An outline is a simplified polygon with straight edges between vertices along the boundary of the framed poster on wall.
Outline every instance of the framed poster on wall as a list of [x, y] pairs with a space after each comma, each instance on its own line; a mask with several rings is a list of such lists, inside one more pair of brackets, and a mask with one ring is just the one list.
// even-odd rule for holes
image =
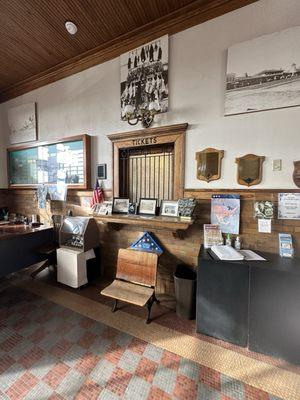
[[300, 218], [300, 193], [279, 193], [278, 196], [278, 219], [284, 219], [299, 220]]
[[296, 26], [291, 28], [263, 36], [244, 42], [233, 45], [228, 49], [226, 93], [225, 102], [225, 115], [229, 115], [275, 109], [280, 108], [291, 107], [300, 105], [300, 26]]
[[7, 113], [9, 132], [9, 143], [13, 144], [36, 141], [37, 139], [37, 130], [36, 107], [36, 103], [28, 103], [18, 106], [9, 108]]
[[25, 145], [10, 148], [7, 150], [8, 166], [8, 175], [9, 187], [20, 188], [35, 188], [39, 185], [55, 185], [63, 180], [70, 188], [86, 189], [90, 188], [91, 162], [90, 136], [86, 135], [79, 135], [58, 140]]
[[141, 108], [148, 108], [150, 102], [156, 102], [160, 107], [160, 112], [164, 112], [168, 111], [168, 34], [161, 37], [128, 52], [120, 56], [121, 82], [121, 118], [126, 121], [125, 108], [128, 105], [132, 105], [137, 113]]

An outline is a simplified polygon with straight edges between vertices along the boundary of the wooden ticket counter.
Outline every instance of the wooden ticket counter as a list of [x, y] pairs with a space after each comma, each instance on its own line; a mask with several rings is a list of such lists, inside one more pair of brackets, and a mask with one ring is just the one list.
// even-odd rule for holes
[[38, 247], [53, 241], [53, 228], [43, 226], [36, 228], [24, 225], [4, 224], [6, 225], [0, 225], [0, 278], [8, 274], [29, 266], [41, 261], [41, 257], [37, 251]]
[[207, 250], [201, 247], [199, 257], [197, 293], [197, 331], [250, 349], [254, 351], [284, 359], [295, 364], [300, 364], [300, 348], [299, 344], [300, 330], [300, 258], [286, 259], [274, 254], [260, 253], [268, 261], [250, 261], [226, 262], [214, 259]]

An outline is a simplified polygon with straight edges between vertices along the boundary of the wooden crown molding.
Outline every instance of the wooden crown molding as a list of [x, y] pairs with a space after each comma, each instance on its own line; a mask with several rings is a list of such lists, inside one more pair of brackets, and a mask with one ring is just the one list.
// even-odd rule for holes
[[133, 139], [143, 136], [160, 136], [181, 133], [186, 131], [189, 123], [183, 123], [181, 124], [177, 124], [152, 128], [142, 129], [133, 131], [117, 133], [111, 134], [106, 136], [113, 142], [116, 142]]
[[0, 102], [6, 101], [41, 87], [72, 75], [99, 64], [117, 57], [123, 53], [166, 34], [174, 34], [198, 24], [217, 17], [257, 1], [259, 0], [212, 0], [208, 1], [196, 0], [194, 2], [171, 13], [157, 20], [147, 24], [135, 30], [116, 38], [68, 60], [7, 88], [0, 93]]

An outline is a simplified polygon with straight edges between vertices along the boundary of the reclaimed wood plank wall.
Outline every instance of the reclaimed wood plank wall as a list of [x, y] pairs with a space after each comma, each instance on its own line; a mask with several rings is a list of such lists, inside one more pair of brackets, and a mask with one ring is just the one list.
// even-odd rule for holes
[[[245, 190], [205, 190], [185, 189], [185, 197], [193, 197], [197, 198], [196, 223], [186, 231], [183, 240], [174, 237], [171, 231], [163, 230], [151, 230], [164, 249], [164, 252], [159, 261], [158, 280], [158, 292], [174, 294], [173, 273], [177, 264], [183, 262], [194, 268], [197, 264], [197, 257], [203, 238], [202, 224], [210, 222], [210, 199], [212, 194], [228, 193], [241, 195], [241, 225], [240, 232], [244, 247], [278, 254], [278, 232], [292, 233], [296, 255], [300, 257], [300, 221], [284, 220], [275, 219], [272, 223], [272, 234], [257, 233], [257, 220], [253, 217], [253, 203], [258, 200], [273, 200], [277, 208], [278, 192], [294, 192], [299, 190], [257, 190], [253, 189]], [[11, 211], [30, 215], [35, 213], [40, 214], [42, 219], [47, 219], [53, 214], [65, 214], [67, 210], [72, 210], [74, 215], [88, 215], [92, 191], [69, 191], [67, 203], [51, 202], [51, 208], [48, 203], [46, 211], [38, 209], [33, 190], [0, 190], [0, 206], [8, 205]], [[143, 234], [143, 228], [126, 225], [122, 226], [119, 230], [110, 228], [106, 225], [99, 224], [100, 236], [100, 242], [102, 250], [102, 269], [105, 276], [110, 278], [114, 277], [117, 253], [119, 248], [126, 248]], [[111, 191], [106, 191], [106, 198], [111, 198]]]

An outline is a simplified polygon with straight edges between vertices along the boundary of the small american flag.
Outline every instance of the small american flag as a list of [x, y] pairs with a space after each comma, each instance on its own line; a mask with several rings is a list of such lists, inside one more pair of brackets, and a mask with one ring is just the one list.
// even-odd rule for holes
[[99, 185], [98, 179], [96, 179], [96, 183], [94, 187], [93, 194], [91, 201], [91, 208], [92, 208], [98, 203], [99, 203], [103, 202], [104, 198], [104, 194], [102, 189]]

